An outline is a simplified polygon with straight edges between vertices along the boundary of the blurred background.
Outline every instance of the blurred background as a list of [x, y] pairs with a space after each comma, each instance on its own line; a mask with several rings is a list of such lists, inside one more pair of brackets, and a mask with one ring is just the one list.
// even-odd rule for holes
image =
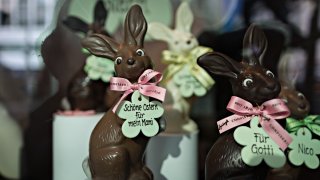
[[[73, 33], [60, 22], [67, 16], [72, 14], [89, 21], [92, 14], [92, 8], [96, 1], [72, 0], [0, 0], [0, 175], [0, 179], [52, 179], [52, 173], [51, 160], [52, 114], [60, 108], [61, 101], [65, 95], [65, 88], [71, 78], [84, 62], [75, 55], [80, 46], [80, 36]], [[222, 52], [236, 59], [241, 60], [241, 52], [242, 40], [246, 27], [253, 22], [261, 26], [265, 30], [269, 43], [269, 55], [272, 60], [264, 65], [275, 72], [280, 57], [285, 54], [290, 58], [290, 72], [294, 77], [297, 73], [297, 89], [304, 93], [311, 103], [311, 114], [320, 114], [320, 110], [317, 106], [320, 102], [320, 23], [319, 0], [189, 0], [195, 17], [193, 31], [197, 36], [201, 45], [210, 46], [216, 51]], [[205, 155], [218, 135], [216, 129], [215, 122], [229, 113], [224, 109], [231, 94], [230, 87], [224, 78], [215, 77], [216, 85], [207, 95], [196, 102], [192, 110], [192, 116], [200, 127], [199, 161], [199, 179], [202, 179]], [[150, 12], [150, 20], [155, 16], [165, 17], [163, 21], [170, 26], [174, 21], [174, 13], [181, 0], [169, 0], [163, 1], [163, 8], [168, 13], [160, 14], [152, 4], [154, 0], [140, 0], [118, 1], [119, 5], [110, 0], [103, 0], [109, 12], [106, 27], [110, 34], [117, 38], [121, 32], [121, 23], [109, 23], [109, 21], [116, 21], [121, 22], [126, 9], [114, 8], [119, 7], [125, 7], [134, 2], [146, 5], [145, 9]], [[162, 70], [166, 67], [160, 63], [161, 50], [165, 49], [166, 45], [161, 42], [147, 41], [146, 49], [156, 63], [156, 69]]]
[[1, 74], [1, 99], [10, 112], [22, 127], [26, 127], [27, 123], [26, 118], [32, 108], [30, 105], [35, 103], [35, 96], [40, 95], [37, 91], [39, 73], [43, 70], [44, 65], [41, 59], [40, 48], [41, 42], [38, 40], [42, 34], [52, 21], [54, 11], [55, 1], [53, 0], [33, 0], [29, 1], [9, 0], [0, 0], [0, 52]]

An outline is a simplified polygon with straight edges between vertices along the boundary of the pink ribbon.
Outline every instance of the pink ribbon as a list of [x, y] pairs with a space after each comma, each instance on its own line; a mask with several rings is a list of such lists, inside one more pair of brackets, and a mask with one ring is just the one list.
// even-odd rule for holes
[[67, 110], [63, 111], [57, 111], [56, 113], [57, 115], [72, 116], [88, 116], [96, 114], [96, 111], [94, 110], [89, 110], [85, 111], [79, 110]]
[[251, 103], [245, 100], [233, 95], [227, 106], [227, 109], [235, 114], [221, 120], [217, 121], [219, 132], [222, 133], [234, 127], [238, 126], [247, 122], [251, 120], [253, 116], [259, 116], [259, 122], [264, 130], [282, 150], [285, 150], [292, 140], [291, 136], [288, 133], [275, 119], [283, 119], [289, 116], [290, 112], [284, 102], [280, 99], [274, 99], [264, 102], [261, 106], [257, 107], [253, 107]]
[[[160, 82], [162, 78], [162, 74], [159, 72], [155, 71], [151, 69], [146, 69], [143, 73], [139, 78], [137, 83], [132, 84], [130, 81], [124, 78], [114, 77], [111, 78], [110, 83], [110, 89], [116, 91], [125, 91], [123, 95], [118, 102], [114, 107], [112, 110], [115, 114], [115, 112], [120, 103], [121, 102], [131, 93], [137, 90], [142, 94], [146, 96], [152, 97], [161, 101], [164, 101], [166, 90], [167, 89], [162, 88], [155, 85]], [[155, 81], [156, 82], [149, 82], [153, 77]]]

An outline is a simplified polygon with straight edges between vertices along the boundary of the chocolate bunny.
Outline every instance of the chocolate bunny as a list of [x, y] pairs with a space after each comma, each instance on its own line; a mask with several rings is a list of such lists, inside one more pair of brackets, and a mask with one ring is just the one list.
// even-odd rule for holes
[[106, 9], [104, 4], [102, 0], [98, 0], [94, 8], [94, 19], [92, 23], [90, 24], [89, 24], [85, 22], [81, 19], [77, 17], [73, 16], [69, 16], [65, 19], [63, 21], [64, 24], [68, 27], [75, 32], [79, 32], [83, 33], [87, 36], [96, 33], [103, 34], [109, 36], [109, 33], [104, 29], [105, 23], [108, 13], [107, 9]]
[[[43, 97], [45, 98], [41, 104], [34, 100], [36, 108], [31, 111], [29, 115], [29, 123], [24, 135], [24, 144], [22, 156], [22, 171], [21, 179], [47, 179], [53, 176], [53, 162], [52, 153], [53, 147], [52, 134], [53, 116], [61, 106], [61, 102], [66, 96], [67, 87], [75, 73], [78, 72], [86, 58], [84, 54], [81, 51], [81, 46], [79, 38], [62, 24], [63, 19], [65, 18], [69, 11], [71, 0], [67, 0], [60, 3], [61, 7], [57, 13], [56, 20], [53, 24], [54, 29], [43, 41], [41, 45], [41, 54], [45, 67], [41, 78], [44, 78], [39, 85], [39, 90], [45, 90], [49, 92]], [[50, 86], [52, 78], [56, 80], [59, 86]], [[58, 88], [53, 92], [51, 92], [53, 87]]]
[[[281, 91], [279, 97], [285, 102], [291, 113], [290, 117], [299, 120], [303, 119], [309, 115], [310, 108], [310, 104], [309, 102], [302, 93], [298, 91], [295, 87], [296, 77], [292, 78], [289, 77], [289, 60], [290, 60], [288, 56], [284, 55], [281, 59], [278, 65], [278, 76], [281, 86]], [[318, 179], [320, 174], [320, 170], [312, 170], [308, 169], [304, 166], [298, 167], [288, 162], [283, 168], [278, 169], [274, 169], [270, 171], [267, 178], [268, 180], [279, 179], [300, 179], [306, 176], [311, 179]]]
[[[148, 137], [141, 135], [131, 139], [124, 136], [121, 130], [121, 127], [124, 121], [112, 112], [112, 108], [110, 108], [98, 123], [91, 134], [89, 149], [89, 163], [90, 169], [93, 179], [110, 179], [114, 180], [127, 179], [133, 180], [138, 179], [152, 179], [153, 177], [152, 172], [144, 165], [143, 160], [145, 149], [149, 139]], [[93, 55], [109, 58], [115, 62], [115, 70], [118, 77], [126, 78], [132, 83], [136, 83], [140, 75], [146, 70], [152, 68], [152, 62], [148, 55], [143, 50], [144, 39], [147, 29], [147, 23], [139, 5], [133, 5], [128, 12], [125, 20], [124, 29], [124, 39], [123, 43], [119, 44], [114, 40], [109, 37], [103, 35], [97, 34], [92, 35], [84, 39], [82, 43], [84, 47], [90, 51]]]
[[[195, 36], [192, 34], [191, 29], [193, 22], [193, 15], [188, 2], [183, 2], [178, 8], [176, 12], [175, 24], [175, 28], [171, 29], [162, 23], [158, 23], [154, 22], [149, 24], [148, 34], [152, 39], [157, 40], [165, 41], [168, 46], [168, 52], [173, 53], [177, 55], [187, 56], [193, 49], [199, 46], [199, 44]], [[169, 120], [165, 132], [170, 133], [192, 132], [198, 129], [197, 124], [189, 118], [190, 108], [195, 96], [186, 97], [181, 93], [179, 88], [175, 82], [174, 83], [173, 72], [170, 72], [170, 66], [176, 66], [175, 62], [168, 62], [168, 67], [165, 74], [165, 85], [169, 92], [165, 102], [164, 101], [164, 106], [166, 110], [166, 115]], [[187, 65], [188, 61], [184, 64]], [[164, 63], [166, 61], [164, 57]], [[194, 62], [196, 59], [194, 57]]]
[[281, 86], [281, 90], [279, 96], [281, 98], [285, 101], [291, 113], [290, 117], [292, 117], [296, 119], [301, 119], [305, 117], [309, 114], [310, 109], [310, 105], [309, 102], [302, 93], [296, 90], [295, 86], [296, 78], [289, 78], [288, 65], [288, 63], [289, 57], [282, 57], [278, 65], [278, 76]]
[[[75, 74], [67, 88], [67, 99], [70, 104], [70, 110], [92, 110], [103, 111], [110, 106], [114, 99], [114, 96], [110, 96], [106, 97], [107, 84], [101, 80], [93, 80], [89, 78], [86, 72], [82, 68]], [[106, 19], [108, 12], [105, 7], [103, 1], [99, 0], [96, 4], [94, 8], [94, 19], [92, 24], [88, 24], [79, 18], [74, 16], [69, 16], [63, 20], [63, 24], [75, 32], [80, 32], [88, 36], [95, 33], [102, 34], [109, 36], [109, 34], [104, 28]]]
[[161, 23], [155, 23], [157, 22], [151, 23], [149, 24], [148, 35], [150, 35], [152, 39], [165, 41], [168, 45], [169, 50], [179, 53], [187, 53], [191, 50], [199, 45], [199, 44], [195, 36], [192, 34], [191, 29], [193, 22], [194, 18], [188, 2], [183, 2], [178, 8], [176, 12], [175, 24], [175, 28], [171, 29], [165, 25]]
[[[271, 71], [264, 68], [260, 63], [262, 61], [267, 61], [264, 56], [267, 48], [267, 40], [263, 32], [256, 25], [251, 25], [247, 30], [243, 40], [243, 49], [244, 47], [243, 59], [240, 63], [223, 54], [216, 52], [206, 54], [198, 58], [198, 64], [209, 72], [216, 75], [220, 75], [228, 78], [232, 86], [233, 94], [248, 101], [254, 105], [260, 105], [266, 101], [277, 97], [280, 91], [280, 84]], [[206, 161], [206, 165], [205, 176], [207, 180], [218, 179], [264, 179], [269, 169], [263, 164], [253, 167], [246, 165], [241, 158], [241, 146], [235, 142], [233, 135], [233, 130], [229, 130], [229, 131], [221, 135], [212, 147], [207, 156]]]

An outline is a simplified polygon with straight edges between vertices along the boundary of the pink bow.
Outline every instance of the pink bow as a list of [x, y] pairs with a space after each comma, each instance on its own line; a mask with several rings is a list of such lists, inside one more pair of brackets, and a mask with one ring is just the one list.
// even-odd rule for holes
[[260, 120], [259, 121], [261, 125], [264, 130], [282, 150], [285, 150], [292, 140], [291, 136], [288, 133], [275, 119], [283, 119], [289, 116], [290, 112], [287, 107], [281, 99], [274, 99], [264, 102], [261, 106], [257, 107], [253, 107], [251, 103], [245, 100], [235, 96], [232, 97], [228, 104], [227, 109], [235, 114], [221, 120], [220, 119], [217, 123], [220, 134], [234, 127], [238, 126], [247, 122], [251, 120], [253, 115], [259, 116]]
[[[162, 74], [159, 72], [155, 71], [151, 69], [146, 69], [143, 73], [139, 78], [137, 83], [132, 84], [130, 81], [124, 78], [114, 77], [111, 78], [110, 83], [110, 89], [116, 91], [125, 91], [123, 95], [120, 99], [118, 103], [116, 104], [112, 110], [115, 114], [115, 112], [121, 101], [125, 98], [131, 93], [137, 90], [142, 94], [146, 96], [152, 97], [161, 101], [164, 101], [166, 90], [167, 89], [162, 88], [155, 85], [160, 82], [162, 78]], [[152, 83], [149, 82], [153, 77], [156, 81]]]

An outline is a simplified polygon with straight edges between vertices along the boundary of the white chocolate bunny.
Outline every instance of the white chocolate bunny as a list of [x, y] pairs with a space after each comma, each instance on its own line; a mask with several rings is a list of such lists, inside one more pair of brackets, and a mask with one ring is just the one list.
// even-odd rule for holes
[[[193, 22], [193, 15], [188, 3], [184, 1], [178, 8], [176, 12], [176, 17], [175, 28], [171, 29], [163, 24], [159, 23], [150, 23], [149, 25], [148, 34], [152, 39], [157, 40], [165, 41], [168, 45], [169, 50], [163, 53], [164, 57], [164, 61], [167, 61], [169, 65], [167, 69], [167, 73], [164, 74], [164, 79], [165, 85], [168, 91], [165, 103], [164, 104], [166, 114], [166, 118], [168, 119], [166, 128], [165, 132], [170, 133], [193, 132], [197, 130], [197, 124], [189, 118], [190, 106], [193, 99], [192, 92], [187, 95], [183, 94], [179, 88], [183, 88], [178, 85], [176, 81], [173, 77], [175, 73], [169, 68], [180, 60], [174, 58], [170, 61], [166, 60], [166, 52], [170, 53], [172, 57], [177, 56], [187, 56], [192, 51], [199, 46], [198, 42], [195, 36], [191, 33], [191, 29]], [[203, 90], [198, 94], [195, 95], [201, 96], [205, 94], [206, 91], [204, 87]], [[191, 66], [183, 68], [190, 68], [185, 71], [189, 72], [189, 70], [195, 67], [191, 65]], [[196, 64], [196, 57], [191, 60]], [[187, 59], [180, 58], [180, 59], [184, 61]], [[182, 68], [181, 70], [175, 72], [180, 72], [181, 72]], [[209, 75], [208, 77], [213, 81]]]
[[178, 8], [176, 14], [176, 16], [175, 29], [171, 29], [163, 24], [159, 23], [150, 23], [149, 26], [148, 32], [147, 32], [153, 39], [160, 40], [167, 42], [169, 49], [170, 50], [179, 53], [187, 53], [192, 49], [198, 46], [198, 42], [195, 36], [191, 33], [191, 29], [193, 22], [193, 15], [191, 10], [187, 2], [183, 2]]

